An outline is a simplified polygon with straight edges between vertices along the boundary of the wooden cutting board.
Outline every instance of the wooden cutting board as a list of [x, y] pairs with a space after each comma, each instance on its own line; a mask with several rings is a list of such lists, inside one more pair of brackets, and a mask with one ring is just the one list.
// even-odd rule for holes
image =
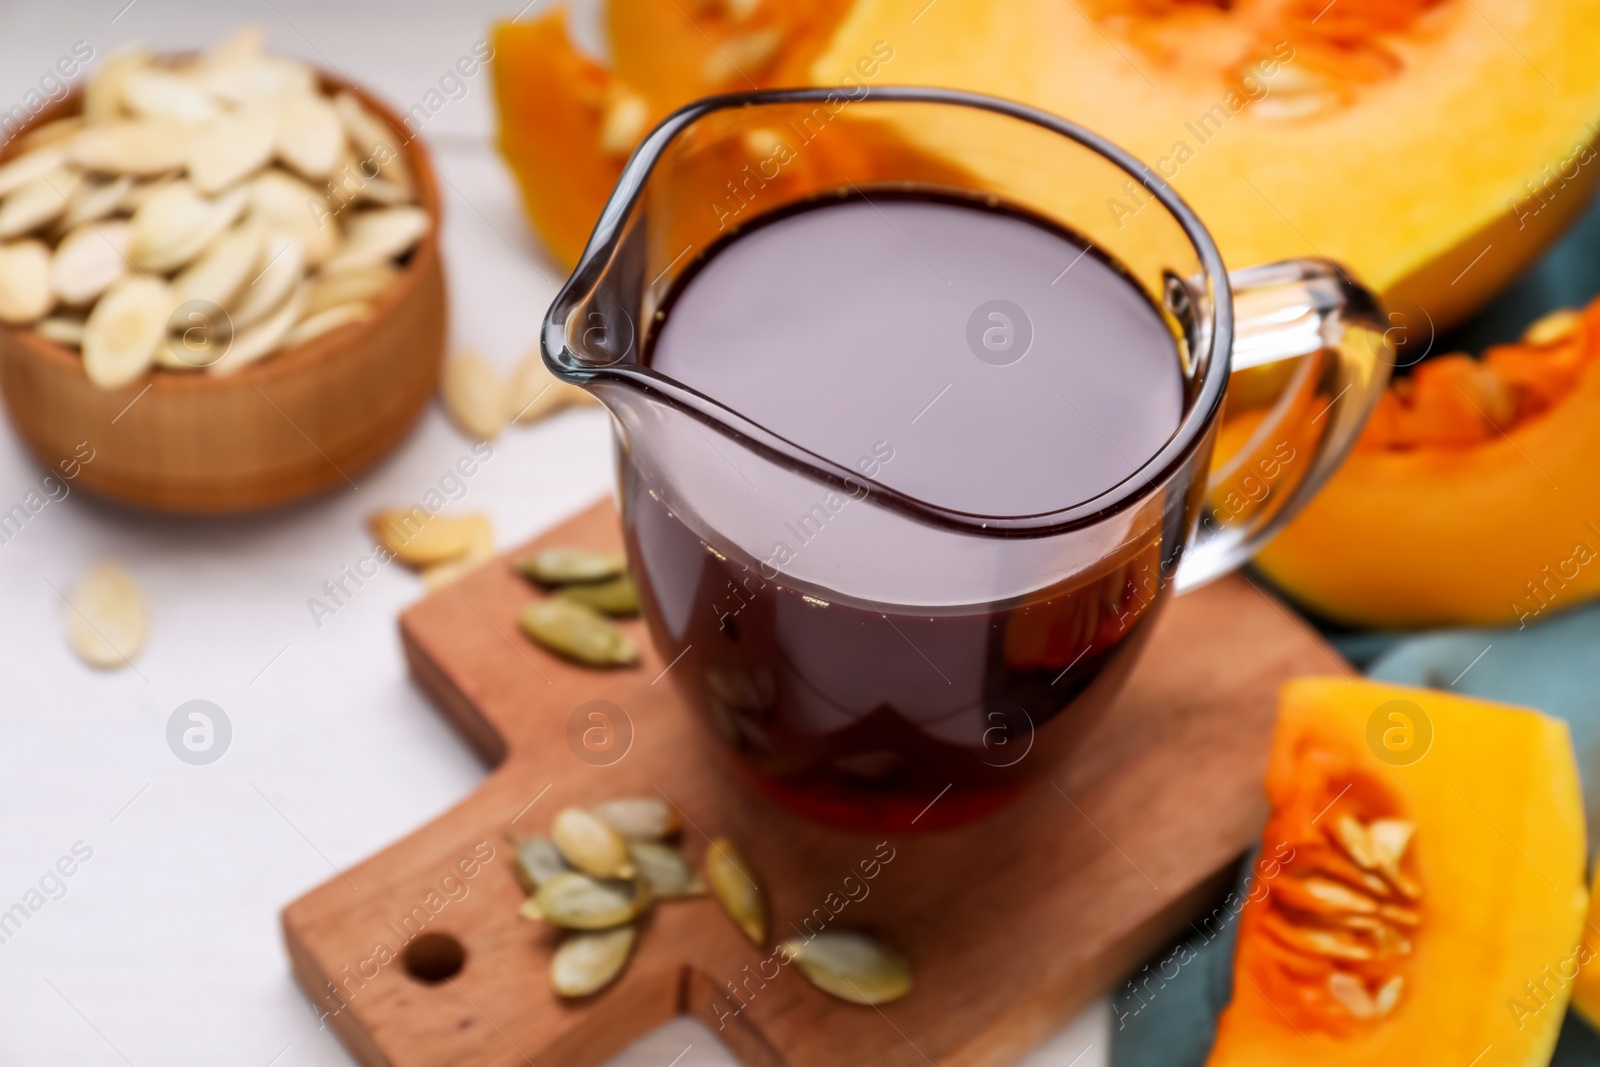
[[[1240, 575], [1171, 602], [1121, 698], [1072, 762], [1002, 813], [970, 827], [937, 833], [862, 837], [814, 826], [760, 798], [721, 772], [698, 723], [679, 702], [637, 622], [645, 660], [639, 669], [604, 674], [566, 665], [521, 637], [514, 618], [534, 593], [499, 560], [422, 600], [401, 616], [401, 634], [412, 676], [494, 769], [474, 795], [424, 828], [289, 905], [282, 920], [295, 975], [361, 1064], [572, 1067], [600, 1063], [678, 1013], [697, 1015], [750, 1065], [1005, 1065], [1021, 1057], [1175, 934], [1217, 891], [1230, 863], [1256, 836], [1267, 811], [1261, 788], [1278, 684], [1293, 675], [1349, 671], [1313, 630]], [[734, 838], [767, 882], [778, 937], [803, 921], [875, 930], [908, 953], [916, 976], [912, 994], [879, 1010], [830, 999], [744, 940], [709, 898], [657, 907], [625, 976], [602, 994], [574, 1004], [554, 997], [547, 976], [555, 932], [516, 916], [524, 896], [511, 874], [506, 832], [541, 833], [560, 807], [638, 794], [666, 796], [685, 813], [685, 848], [697, 862], [709, 835]], [[580, 759], [568, 733], [575, 708], [594, 699], [622, 708], [633, 736], [622, 753], [623, 722], [605, 755]], [[618, 548], [621, 529], [608, 502], [586, 512], [533, 543]]]

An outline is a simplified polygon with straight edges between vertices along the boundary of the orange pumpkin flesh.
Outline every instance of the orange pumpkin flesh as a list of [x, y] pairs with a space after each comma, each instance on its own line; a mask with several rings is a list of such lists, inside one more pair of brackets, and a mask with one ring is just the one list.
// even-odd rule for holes
[[715, 93], [807, 84], [806, 70], [848, 8], [851, 0], [809, 0], [805, 3], [726, 0], [607, 0], [605, 15], [614, 68], [618, 75], [669, 108]]
[[[1386, 297], [1414, 301], [1444, 330], [1502, 288], [1580, 213], [1600, 181], [1600, 63], [1600, 4], [1593, 0], [1116, 0], [857, 0], [812, 71], [819, 83], [881, 39], [895, 46], [894, 81], [980, 91], [1031, 104], [1103, 133], [1152, 167], [1197, 210], [1232, 268], [1308, 254], [1333, 258]], [[1037, 173], [1023, 200], [1045, 205], [1072, 200], [1056, 174]], [[952, 147], [949, 130], [917, 118], [907, 123], [911, 141], [933, 151]], [[1137, 201], [1094, 205], [1131, 227]]]
[[1547, 1064], [1584, 951], [1578, 946], [1587, 896], [1583, 880], [1584, 824], [1575, 761], [1565, 724], [1535, 712], [1438, 693], [1361, 681], [1313, 678], [1287, 684], [1265, 784], [1272, 811], [1239, 927], [1232, 1001], [1220, 1019], [1211, 1067], [1288, 1067], [1328, 1063], [1463, 1067], [1492, 1045], [1495, 1064]]
[[1257, 567], [1301, 604], [1331, 619], [1358, 626], [1404, 627], [1455, 624], [1523, 625], [1600, 593], [1600, 481], [1593, 466], [1600, 451], [1600, 308], [1600, 301], [1581, 313], [1561, 312], [1534, 326], [1522, 343], [1492, 347], [1481, 361], [1458, 354], [1426, 360], [1383, 395], [1354, 453], [1306, 508], [1257, 558]]

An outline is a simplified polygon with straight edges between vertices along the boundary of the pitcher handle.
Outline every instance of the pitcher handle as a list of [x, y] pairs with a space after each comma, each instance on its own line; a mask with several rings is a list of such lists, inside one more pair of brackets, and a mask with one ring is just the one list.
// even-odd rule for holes
[[1388, 381], [1396, 344], [1405, 342], [1384, 317], [1377, 297], [1328, 260], [1301, 258], [1230, 272], [1236, 320], [1230, 382], [1198, 526], [1176, 572], [1175, 583], [1178, 592], [1196, 588], [1242, 565], [1307, 503], [1349, 452]]

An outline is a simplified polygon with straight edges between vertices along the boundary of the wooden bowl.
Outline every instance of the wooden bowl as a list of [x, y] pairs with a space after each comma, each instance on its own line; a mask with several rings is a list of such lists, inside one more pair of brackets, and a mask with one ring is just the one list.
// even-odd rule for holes
[[[92, 462], [79, 464], [75, 485], [123, 502], [179, 513], [232, 513], [284, 503], [348, 484], [399, 443], [423, 411], [436, 386], [446, 339], [447, 307], [439, 249], [440, 197], [428, 155], [391, 110], [360, 89], [324, 74], [324, 90], [349, 89], [392, 128], [414, 178], [418, 201], [434, 224], [414, 248], [394, 285], [378, 298], [368, 320], [331, 331], [221, 377], [202, 372], [152, 371], [126, 387], [107, 391], [88, 381], [79, 353], [46, 339], [33, 329], [0, 326], [0, 387], [12, 424], [35, 457], [54, 473], [81, 448], [94, 450]], [[39, 113], [32, 126], [77, 112], [77, 95]]]

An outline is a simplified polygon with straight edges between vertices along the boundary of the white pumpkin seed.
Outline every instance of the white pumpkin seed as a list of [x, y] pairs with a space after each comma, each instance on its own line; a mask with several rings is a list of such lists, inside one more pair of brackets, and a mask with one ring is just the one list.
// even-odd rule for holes
[[304, 268], [304, 252], [299, 242], [287, 233], [268, 233], [262, 244], [250, 278], [234, 298], [229, 312], [237, 330], [271, 315], [300, 284]]
[[370, 264], [404, 256], [429, 230], [432, 223], [426, 211], [415, 205], [354, 212], [348, 222], [344, 245], [329, 261], [330, 270]]
[[60, 168], [34, 179], [23, 185], [0, 202], [0, 240], [30, 233], [54, 221], [66, 211], [69, 198], [83, 180], [76, 171]]
[[491, 527], [486, 517], [471, 538], [467, 551], [454, 559], [422, 568], [421, 574], [425, 587], [430, 591], [450, 583], [496, 556]]
[[64, 147], [58, 144], [34, 150], [0, 165], [0, 197], [6, 196], [25, 185], [57, 170], [66, 163], [67, 153]]
[[786, 940], [779, 949], [799, 967], [804, 976], [821, 990], [848, 1002], [865, 1005], [877, 1005], [897, 1000], [910, 992], [912, 982], [909, 962], [899, 952], [861, 933], [829, 930], [807, 938]]
[[151, 54], [142, 47], [133, 46], [113, 51], [87, 81], [84, 92], [83, 116], [90, 126], [107, 123], [124, 118], [124, 87], [128, 79], [151, 63]]
[[512, 837], [513, 855], [513, 872], [519, 883], [530, 894], [536, 892], [539, 886], [555, 876], [571, 869], [554, 843], [546, 837]]
[[1578, 332], [1584, 321], [1582, 312], [1571, 308], [1562, 308], [1547, 313], [1528, 327], [1523, 335], [1522, 340], [1526, 343], [1538, 346], [1545, 346], [1563, 342]]
[[677, 849], [671, 846], [651, 841], [633, 841], [628, 844], [630, 858], [639, 876], [650, 885], [653, 897], [664, 900], [679, 899], [702, 895], [706, 892], [706, 883]]
[[313, 280], [307, 306], [308, 312], [313, 314], [346, 304], [368, 302], [385, 292], [399, 276], [399, 270], [389, 263], [378, 263], [342, 271], [322, 272]]
[[1390, 1013], [1398, 1003], [1403, 990], [1404, 980], [1402, 975], [1394, 975], [1380, 987], [1374, 998], [1374, 1007], [1377, 1017], [1383, 1017]]
[[707, 85], [718, 86], [737, 76], [754, 73], [764, 68], [772, 61], [783, 42], [783, 35], [777, 28], [770, 28], [727, 38], [710, 53], [702, 65], [701, 78]]
[[141, 180], [130, 179], [131, 184], [115, 209], [130, 214], [136, 212], [152, 199], [184, 179], [169, 174]]
[[412, 191], [406, 186], [380, 177], [368, 179], [363, 177], [357, 196], [362, 200], [384, 206], [395, 206], [410, 203], [413, 199]]
[[517, 569], [523, 576], [544, 585], [555, 586], [603, 581], [622, 575], [626, 568], [626, 558], [623, 554], [600, 552], [573, 546], [557, 546], [542, 550], [518, 562]]
[[279, 158], [308, 178], [324, 180], [332, 173], [345, 141], [345, 133], [339, 117], [330, 104], [322, 96], [311, 94], [297, 94], [281, 98], [276, 105], [276, 130], [275, 149]]
[[445, 563], [459, 558], [485, 543], [493, 544], [492, 526], [486, 516], [476, 513], [458, 516], [430, 513], [421, 508], [379, 510], [368, 517], [368, 528], [379, 543], [404, 564], [416, 567]]
[[753, 944], [760, 948], [766, 942], [767, 910], [765, 893], [756, 874], [734, 844], [728, 838], [717, 838], [711, 842], [706, 853], [704, 863], [707, 880], [713, 893], [735, 924]]
[[475, 353], [463, 352], [448, 360], [441, 373], [440, 394], [446, 411], [458, 428], [475, 440], [490, 440], [498, 434], [505, 421], [505, 395], [500, 381], [491, 366]]
[[677, 809], [665, 801], [650, 797], [619, 797], [596, 805], [590, 810], [610, 824], [617, 832], [630, 841], [662, 841], [675, 836], [684, 826]]
[[195, 79], [174, 71], [144, 66], [129, 73], [122, 84], [122, 103], [130, 111], [141, 118], [170, 119], [193, 122], [210, 119], [217, 114], [217, 106], [209, 94]]
[[649, 106], [645, 99], [635, 94], [623, 92], [615, 95], [604, 109], [599, 137], [599, 146], [603, 152], [616, 156], [627, 156], [646, 131], [649, 115]]
[[31, 322], [48, 313], [53, 302], [50, 280], [50, 251], [41, 241], [28, 239], [0, 245], [0, 322], [19, 324]]
[[148, 614], [144, 598], [136, 582], [123, 568], [111, 561], [102, 561], [91, 568], [75, 586], [68, 598], [65, 620], [68, 643], [84, 662], [96, 668], [113, 669], [129, 664], [141, 651], [148, 633]]
[[1335, 840], [1351, 861], [1364, 870], [1375, 870], [1378, 865], [1366, 826], [1356, 818], [1347, 814], [1340, 814], [1332, 823], [1332, 832]]
[[598, 878], [631, 878], [634, 873], [625, 839], [612, 826], [586, 810], [569, 806], [557, 813], [551, 824], [552, 839], [566, 861], [577, 870]]
[[203, 253], [172, 281], [177, 302], [204, 301], [226, 308], [257, 272], [265, 236], [259, 227], [249, 223], [242, 223], [222, 233], [211, 242]]
[[365, 303], [351, 303], [336, 306], [305, 317], [296, 323], [284, 340], [284, 347], [294, 347], [342, 327], [362, 322], [371, 317], [371, 306]]
[[546, 649], [582, 665], [596, 667], [614, 667], [634, 665], [638, 660], [637, 645], [606, 617], [593, 609], [558, 596], [550, 596], [525, 606], [518, 623], [525, 635]]
[[183, 167], [188, 159], [194, 127], [168, 121], [120, 121], [87, 128], [70, 143], [69, 154], [71, 161], [87, 169], [112, 174], [129, 174], [139, 176], [159, 175]]
[[592, 404], [597, 401], [585, 390], [562, 381], [549, 371], [540, 353], [536, 350], [527, 355], [513, 372], [508, 387], [509, 408], [512, 420], [520, 424], [531, 424], [568, 406]]
[[396, 133], [388, 124], [369, 113], [356, 97], [348, 92], [341, 92], [334, 99], [333, 104], [352, 146], [362, 162], [367, 162], [367, 170], [376, 165], [382, 177], [408, 191], [412, 189], [412, 181], [400, 150], [405, 138]]
[[339, 224], [322, 193], [306, 183], [280, 170], [272, 169], [262, 173], [250, 183], [250, 215], [268, 229], [288, 233], [300, 243], [307, 263], [313, 267], [323, 264], [341, 241]]
[[60, 145], [77, 135], [86, 125], [84, 117], [79, 114], [50, 121], [27, 131], [15, 143], [20, 154], [27, 154], [47, 146]]
[[652, 902], [647, 885], [641, 882], [593, 878], [579, 871], [557, 873], [541, 884], [533, 897], [534, 904], [545, 921], [568, 929], [589, 930], [607, 929], [630, 922], [648, 909]]
[[136, 210], [131, 220], [132, 236], [129, 248], [129, 258], [136, 267], [164, 271], [183, 264], [196, 255], [207, 240], [214, 213], [213, 203], [200, 195], [188, 181], [178, 181], [158, 191]]
[[223, 353], [207, 366], [211, 374], [224, 375], [231, 374], [277, 350], [304, 311], [305, 286], [297, 283], [276, 311], [265, 317], [241, 326], [236, 322], [231, 342]]
[[551, 959], [551, 986], [559, 996], [572, 998], [592, 995], [611, 983], [624, 969], [637, 938], [637, 931], [632, 925], [599, 932], [578, 932], [567, 935]]
[[135, 380], [148, 369], [158, 347], [166, 339], [168, 319], [175, 306], [170, 288], [162, 281], [130, 275], [115, 285], [95, 304], [86, 321], [82, 346], [84, 367], [90, 381], [103, 388], [116, 388]]
[[68, 210], [60, 221], [68, 227], [86, 222], [96, 222], [123, 207], [134, 185], [134, 180], [129, 176], [124, 176], [104, 181], [85, 181], [79, 184], [68, 200]]
[[130, 270], [127, 257], [132, 228], [127, 222], [109, 221], [98, 224], [83, 224], [71, 231], [55, 250], [51, 265], [51, 285], [55, 295], [68, 305], [83, 305], [95, 299]]
[[254, 61], [263, 54], [264, 36], [262, 29], [256, 25], [247, 25], [236, 30], [227, 37], [205, 49], [196, 60], [196, 71], [227, 68]]
[[40, 335], [56, 343], [73, 348], [81, 347], [84, 331], [84, 320], [72, 317], [60, 316], [42, 319], [34, 326]]
[[201, 193], [212, 194], [227, 188], [266, 165], [272, 158], [277, 130], [275, 110], [263, 105], [247, 105], [234, 111], [220, 115], [208, 122], [193, 139], [189, 149], [187, 168], [190, 180]]
[[312, 93], [316, 87], [316, 76], [310, 68], [297, 61], [274, 55], [262, 54], [247, 59], [202, 64], [196, 75], [204, 88], [214, 96], [233, 104], [268, 100], [288, 95]]

